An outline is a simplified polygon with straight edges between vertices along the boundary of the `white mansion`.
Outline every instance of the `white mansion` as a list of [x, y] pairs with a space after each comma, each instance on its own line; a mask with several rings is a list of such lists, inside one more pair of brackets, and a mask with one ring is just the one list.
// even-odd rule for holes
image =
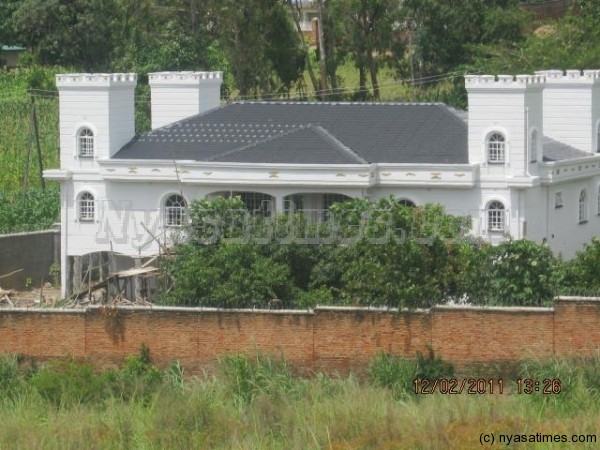
[[473, 75], [465, 77], [469, 106], [468, 114], [438, 103], [341, 103], [241, 102], [219, 105], [221, 72], [167, 72], [150, 74], [152, 130], [136, 137], [134, 123], [135, 74], [78, 74], [56, 75], [60, 98], [60, 169], [45, 171], [45, 178], [61, 182], [63, 291], [67, 287], [74, 257], [106, 250], [140, 259], [158, 253], [156, 238], [183, 220], [186, 206], [194, 199], [223, 195], [241, 195], [248, 208], [268, 213], [290, 210], [326, 210], [331, 203], [347, 196], [376, 199], [393, 195], [400, 201], [417, 204], [442, 203], [451, 214], [472, 216], [472, 233], [494, 243], [509, 236], [544, 241], [555, 251], [569, 258], [600, 230], [600, 71], [539, 71], [534, 75], [505, 76]]

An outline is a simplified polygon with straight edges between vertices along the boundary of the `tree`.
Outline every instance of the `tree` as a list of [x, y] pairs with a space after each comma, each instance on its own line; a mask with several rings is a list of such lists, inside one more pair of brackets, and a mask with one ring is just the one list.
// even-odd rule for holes
[[220, 62], [211, 57], [213, 50], [208, 49], [215, 38], [209, 29], [213, 12], [208, 3], [195, 0], [180, 1], [174, 0], [167, 0], [159, 2], [155, 0], [117, 0], [120, 20], [116, 21], [115, 32], [118, 37], [113, 55], [113, 68], [117, 70], [145, 73], [154, 71], [173, 70], [201, 70], [223, 69], [223, 67], [215, 67], [215, 63]]
[[23, 0], [5, 0], [0, 3], [0, 46], [5, 45], [12, 45], [20, 43], [14, 31], [12, 20], [12, 16], [14, 13], [20, 6]]
[[113, 27], [116, 5], [114, 0], [24, 0], [13, 14], [14, 28], [20, 41], [37, 54], [42, 64], [72, 65], [81, 67], [85, 70], [107, 70], [110, 65], [110, 55], [114, 46], [113, 37]]
[[600, 63], [600, 5], [595, 0], [579, 0], [564, 17], [559, 20], [546, 22], [532, 33], [523, 41], [516, 41], [508, 39], [502, 42], [476, 46], [476, 64], [481, 70], [493, 73], [530, 73], [535, 70], [565, 68], [582, 68], [597, 67]]
[[370, 75], [374, 99], [380, 99], [378, 76], [379, 65], [385, 54], [392, 48], [393, 30], [400, 17], [400, 3], [394, 0], [338, 0], [337, 9], [339, 13], [343, 12], [347, 29], [349, 51], [359, 72], [359, 96], [364, 99], [368, 93], [366, 86], [367, 71]]
[[559, 261], [553, 255], [549, 247], [524, 239], [504, 242], [497, 246], [484, 245], [475, 255], [474, 263], [470, 268], [468, 276], [469, 282], [466, 290], [470, 301], [475, 304], [517, 306], [538, 306], [550, 303], [557, 293], [560, 280]]
[[600, 262], [600, 238], [593, 238], [591, 242], [585, 246], [582, 251], [577, 252], [575, 258], [562, 264], [561, 294], [568, 295], [583, 295], [598, 296], [600, 291], [600, 276], [598, 269]]
[[277, 90], [275, 79], [279, 79], [282, 93], [288, 92], [292, 84], [300, 80], [304, 67], [305, 51], [293, 28], [290, 16], [283, 2], [275, 0], [250, 0], [243, 2], [225, 0], [215, 2], [215, 32], [227, 57], [241, 97], [245, 97], [251, 94], [255, 96], [270, 95], [273, 90]]
[[292, 15], [293, 20], [296, 27], [297, 33], [301, 43], [302, 49], [304, 49], [305, 63], [306, 69], [310, 77], [314, 92], [319, 92], [319, 84], [313, 70], [311, 58], [310, 54], [308, 51], [308, 46], [305, 40], [303, 32], [301, 28], [300, 21], [301, 4], [300, 0], [285, 0], [288, 6]]
[[481, 44], [494, 44], [507, 40], [514, 42], [522, 38], [522, 28], [528, 17], [526, 13], [519, 9], [517, 0], [456, 0], [451, 2], [444, 0], [405, 0], [404, 5], [405, 20], [414, 21], [415, 27], [413, 42], [416, 48], [416, 57], [418, 61], [419, 78], [429, 75], [443, 73], [472, 62], [474, 57], [474, 46]]

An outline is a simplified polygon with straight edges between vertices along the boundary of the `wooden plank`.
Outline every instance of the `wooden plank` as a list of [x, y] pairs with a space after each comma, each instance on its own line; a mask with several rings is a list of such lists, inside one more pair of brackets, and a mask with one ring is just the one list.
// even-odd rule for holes
[[23, 271], [25, 269], [20, 269], [16, 270], [6, 274], [0, 275], [0, 279], [6, 278], [11, 276], [15, 274]]
[[130, 269], [118, 272], [110, 275], [109, 278], [112, 277], [117, 276], [120, 278], [125, 278], [133, 276], [136, 276], [159, 271], [159, 268], [151, 266], [146, 267], [142, 267]]

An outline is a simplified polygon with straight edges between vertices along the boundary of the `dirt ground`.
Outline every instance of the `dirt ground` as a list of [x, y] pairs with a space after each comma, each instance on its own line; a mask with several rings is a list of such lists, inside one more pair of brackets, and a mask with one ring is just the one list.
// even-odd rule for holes
[[13, 294], [9, 296], [10, 302], [4, 296], [0, 296], [0, 308], [13, 307], [49, 307], [54, 306], [56, 302], [60, 299], [60, 286], [56, 287], [51, 285], [50, 283], [46, 283], [43, 288], [36, 288], [28, 290], [20, 290], [22, 291], [12, 290]]

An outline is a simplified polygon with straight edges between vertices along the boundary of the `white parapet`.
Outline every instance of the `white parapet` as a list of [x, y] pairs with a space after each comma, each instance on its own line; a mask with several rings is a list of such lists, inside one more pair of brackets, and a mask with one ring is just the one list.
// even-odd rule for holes
[[59, 90], [71, 87], [77, 89], [85, 87], [116, 87], [120, 86], [127, 87], [135, 86], [137, 82], [137, 75], [134, 73], [81, 73], [77, 74], [56, 74], [56, 84]]
[[149, 82], [151, 89], [151, 102], [152, 124], [153, 129], [165, 126], [191, 116], [202, 113], [220, 106], [220, 88], [222, 81], [222, 71], [214, 72], [158, 72], [149, 74]]
[[212, 72], [199, 72], [183, 71], [181, 72], [159, 72], [149, 73], [149, 82], [151, 86], [164, 85], [172, 85], [176, 86], [187, 85], [195, 85], [201, 83], [205, 84], [212, 82], [220, 85], [222, 81], [222, 72], [218, 71]]
[[538, 75], [545, 76], [548, 84], [586, 85], [595, 84], [600, 84], [600, 70], [586, 70], [582, 71], [578, 70], [569, 70], [565, 71], [559, 70], [547, 70], [543, 71], [536, 71], [535, 74]]
[[475, 89], [497, 89], [524, 88], [543, 87], [545, 83], [546, 79], [544, 75], [536, 73], [535, 75], [496, 75], [465, 75], [465, 85], [468, 90]]

